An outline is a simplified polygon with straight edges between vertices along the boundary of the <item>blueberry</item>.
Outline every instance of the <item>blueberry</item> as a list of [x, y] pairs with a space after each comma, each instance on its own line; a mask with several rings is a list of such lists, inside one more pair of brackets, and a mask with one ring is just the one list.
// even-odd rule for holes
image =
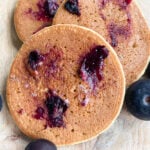
[[149, 64], [146, 70], [146, 74], [149, 78], [150, 76], [150, 64]]
[[39, 52], [35, 50], [35, 51], [30, 52], [28, 59], [28, 63], [33, 70], [37, 70], [37, 68], [40, 64], [40, 62], [42, 62], [44, 58], [43, 57], [40, 53], [39, 55]]
[[131, 3], [132, 0], [125, 0], [125, 1], [127, 5]]
[[28, 144], [26, 148], [24, 149], [27, 150], [57, 150], [56, 146], [54, 145], [55, 144], [47, 140], [41, 139], [38, 140], [34, 141]]
[[81, 66], [79, 71], [80, 77], [83, 79], [81, 80], [87, 81], [92, 89], [96, 86], [97, 82], [102, 80], [103, 76], [103, 71], [102, 73], [104, 66], [104, 58], [105, 60], [108, 56], [108, 51], [106, 47], [105, 46], [101, 46], [100, 45], [93, 47], [90, 52], [86, 54], [81, 63]]
[[125, 99], [127, 108], [131, 114], [132, 114], [136, 117], [143, 120], [150, 120], [150, 80], [146, 79], [141, 79], [143, 80], [140, 80], [136, 82], [128, 88], [127, 92], [126, 93]]
[[59, 6], [56, 2], [56, 0], [46, 0], [44, 4], [45, 15], [49, 16], [49, 18], [53, 18], [54, 17]]
[[64, 6], [64, 8], [68, 11], [73, 14], [75, 14], [79, 16], [81, 15], [80, 12], [78, 4], [78, 0], [67, 0]]

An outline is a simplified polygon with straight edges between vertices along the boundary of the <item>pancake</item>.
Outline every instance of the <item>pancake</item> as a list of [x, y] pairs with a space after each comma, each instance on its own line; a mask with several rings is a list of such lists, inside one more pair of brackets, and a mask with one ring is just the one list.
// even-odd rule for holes
[[17, 33], [20, 39], [20, 40], [24, 42], [26, 40], [32, 35], [39, 31], [45, 27], [49, 26], [52, 24], [52, 20], [57, 10], [57, 9], [62, 2], [62, 0], [19, 0], [16, 7], [14, 15], [14, 22], [16, 30]]
[[[142, 76], [145, 70], [148, 63], [149, 58], [150, 44], [150, 32], [144, 18], [136, 4], [135, 1], [127, 0], [78, 0], [74, 0], [74, 4], [69, 2], [71, 1], [65, 0], [58, 11], [53, 21], [53, 24], [75, 24], [87, 27], [93, 29], [101, 35], [109, 42], [116, 52], [123, 67], [125, 74], [127, 86], [131, 84]], [[74, 13], [71, 9], [71, 6], [74, 6]]]
[[42, 30], [25, 42], [19, 51], [13, 63], [7, 82], [7, 101], [10, 112], [16, 123], [23, 133], [30, 137], [37, 139], [43, 138], [52, 141], [58, 146], [74, 144], [83, 142], [95, 137], [109, 128], [119, 114], [122, 106], [125, 90], [125, 79], [122, 67], [116, 54], [108, 43], [97, 33], [87, 28], [74, 25], [57, 25], [49, 27]]

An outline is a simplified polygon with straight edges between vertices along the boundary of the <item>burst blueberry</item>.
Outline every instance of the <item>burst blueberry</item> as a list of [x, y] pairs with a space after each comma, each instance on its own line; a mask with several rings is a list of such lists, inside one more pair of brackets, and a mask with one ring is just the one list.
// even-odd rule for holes
[[129, 5], [130, 4], [132, 0], [125, 0], [126, 4]]
[[66, 10], [73, 14], [75, 14], [79, 16], [81, 15], [80, 12], [79, 7], [78, 0], [67, 0], [64, 6]]
[[44, 59], [44, 58], [39, 52], [35, 50], [35, 51], [30, 52], [28, 59], [28, 63], [33, 70], [37, 70], [38, 67]]
[[35, 112], [34, 118], [38, 120], [41, 119], [45, 118], [44, 117], [44, 115], [45, 111], [44, 108], [40, 107], [38, 107]]
[[146, 70], [145, 74], [150, 78], [150, 64], [149, 64]]

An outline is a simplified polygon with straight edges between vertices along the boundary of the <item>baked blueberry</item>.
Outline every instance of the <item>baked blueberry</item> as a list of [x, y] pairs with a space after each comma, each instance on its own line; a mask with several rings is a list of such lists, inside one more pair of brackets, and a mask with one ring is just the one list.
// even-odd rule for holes
[[0, 94], [0, 112], [2, 109], [2, 98]]
[[79, 16], [81, 15], [80, 12], [78, 4], [78, 0], [67, 0], [64, 6], [66, 10], [73, 14], [75, 14]]
[[35, 51], [30, 52], [28, 59], [28, 63], [33, 70], [37, 70], [37, 68], [41, 63], [44, 59], [44, 58], [39, 52], [35, 50]]
[[[114, 47], [118, 46], [119, 42], [118, 44], [118, 36], [124, 36], [126, 39], [130, 34], [130, 24], [123, 26], [119, 26], [116, 24], [112, 22], [112, 24], [111, 22], [108, 26], [109, 35], [111, 40], [111, 45]], [[130, 22], [130, 18], [128, 15], [128, 22]]]
[[125, 0], [125, 1], [127, 5], [131, 3], [132, 0]]
[[47, 140], [41, 139], [38, 140], [34, 141], [28, 144], [26, 148], [24, 149], [27, 150], [57, 150], [56, 146], [54, 145], [55, 144]]
[[131, 114], [132, 114], [136, 117], [143, 120], [150, 120], [150, 80], [146, 79], [141, 79], [143, 80], [140, 80], [136, 82], [128, 88], [126, 94], [125, 99], [127, 108]]
[[100, 45], [93, 47], [90, 52], [86, 54], [81, 63], [81, 66], [79, 72], [80, 76], [84, 81], [88, 82], [89, 86], [93, 89], [94, 89], [98, 82], [99, 81], [101, 81], [103, 77], [104, 60], [105, 59], [108, 57], [108, 51], [106, 47], [105, 46], [101, 46]]
[[52, 127], [64, 127], [65, 125], [64, 120], [63, 122], [63, 117], [68, 108], [68, 104], [66, 103], [65, 102], [65, 101], [58, 96], [53, 94], [54, 93], [49, 92], [47, 98], [47, 100], [45, 102], [48, 112], [49, 117], [48, 118], [49, 122], [49, 126]]

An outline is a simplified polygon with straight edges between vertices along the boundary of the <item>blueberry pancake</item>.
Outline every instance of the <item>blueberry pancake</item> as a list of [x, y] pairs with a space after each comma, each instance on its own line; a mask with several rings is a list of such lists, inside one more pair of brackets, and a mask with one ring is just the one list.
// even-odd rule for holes
[[121, 65], [116, 54], [108, 43], [97, 33], [87, 28], [74, 25], [56, 25], [43, 29], [24, 43], [14, 61], [8, 78], [7, 87], [7, 100], [10, 111], [18, 127], [27, 135], [33, 138], [46, 139], [51, 141], [58, 145], [66, 145], [78, 143], [85, 141], [94, 137], [106, 130], [111, 125], [118, 115], [121, 109], [123, 101], [125, 88], [125, 79]]
[[19, 0], [16, 7], [14, 15], [14, 22], [16, 30], [17, 33], [20, 39], [20, 40], [24, 41], [28, 39], [29, 37], [45, 27], [49, 26], [52, 24], [52, 20], [59, 6], [62, 2], [64, 0]]
[[127, 84], [127, 86], [134, 82], [142, 76], [148, 63], [149, 58], [150, 44], [150, 34], [149, 29], [139, 9], [133, 0], [76, 0], [65, 0], [61, 6], [53, 20], [53, 24], [75, 24], [87, 27], [92, 29], [96, 31], [100, 34], [109, 42], [116, 52], [119, 58], [124, 70]]

